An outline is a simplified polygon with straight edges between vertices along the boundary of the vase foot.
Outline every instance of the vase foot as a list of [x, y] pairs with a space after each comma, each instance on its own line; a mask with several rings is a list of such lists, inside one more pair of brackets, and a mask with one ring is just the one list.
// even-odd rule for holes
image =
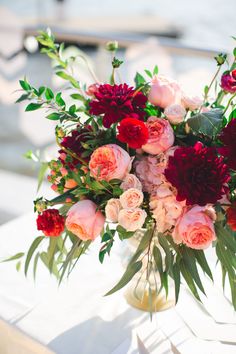
[[125, 298], [128, 304], [143, 311], [150, 312], [158, 312], [166, 310], [175, 306], [175, 300], [171, 298], [166, 298], [165, 294], [162, 292], [158, 294], [155, 290], [151, 291], [151, 295], [149, 295], [149, 291], [145, 290], [142, 294], [136, 294], [128, 288], [128, 290], [125, 294]]

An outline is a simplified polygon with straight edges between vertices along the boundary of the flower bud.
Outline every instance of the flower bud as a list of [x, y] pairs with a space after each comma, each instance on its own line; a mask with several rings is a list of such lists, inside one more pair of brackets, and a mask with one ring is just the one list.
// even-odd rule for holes
[[109, 41], [108, 43], [107, 41], [106, 48], [107, 50], [113, 52], [117, 50], [118, 48], [118, 42], [116, 41]]

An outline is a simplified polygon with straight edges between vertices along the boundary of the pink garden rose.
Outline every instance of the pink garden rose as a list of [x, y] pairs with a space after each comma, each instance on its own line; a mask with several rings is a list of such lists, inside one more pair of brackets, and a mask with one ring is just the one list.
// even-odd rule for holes
[[90, 200], [85, 199], [78, 202], [71, 207], [68, 212], [66, 220], [66, 228], [79, 238], [84, 241], [89, 240], [93, 240], [98, 237], [102, 230], [105, 222], [105, 218], [101, 211], [97, 210], [97, 205]]
[[125, 192], [128, 189], [132, 188], [136, 188], [137, 189], [142, 190], [142, 185], [139, 179], [133, 174], [127, 174], [125, 178], [121, 184], [120, 186]]
[[190, 109], [188, 110], [193, 111], [200, 108], [201, 107], [203, 103], [203, 99], [197, 96], [188, 96], [184, 94], [181, 101], [182, 105], [186, 108], [184, 109]]
[[123, 149], [119, 146], [115, 144], [110, 144], [99, 147], [95, 150], [91, 156], [89, 164], [89, 167], [91, 174], [95, 179], [109, 181], [113, 179], [118, 179], [123, 180], [130, 170], [131, 166], [131, 159], [128, 153]]
[[142, 146], [143, 151], [152, 155], [156, 155], [166, 151], [168, 149], [173, 145], [174, 141], [174, 133], [172, 128], [169, 122], [163, 118], [159, 118], [152, 116], [148, 118], [147, 123], [146, 123], [148, 128], [149, 134], [149, 138], [146, 144]]
[[138, 190], [140, 189], [133, 188], [131, 188], [126, 191], [120, 196], [120, 202], [123, 208], [129, 209], [131, 208], [135, 208], [139, 207], [142, 204], [143, 200], [143, 196], [144, 198], [142, 191]]
[[214, 227], [214, 222], [216, 218], [216, 214], [214, 208], [210, 206], [203, 207], [196, 205], [184, 213], [178, 220], [172, 235], [175, 242], [178, 244], [182, 242], [189, 247], [195, 249], [206, 249], [216, 238]]
[[175, 103], [179, 103], [181, 99], [181, 90], [178, 84], [174, 81], [166, 78], [167, 77], [161, 76], [155, 76], [152, 81], [151, 88], [149, 92], [148, 99], [151, 104], [164, 108]]
[[115, 223], [118, 222], [118, 215], [121, 209], [122, 209], [120, 200], [115, 198], [111, 198], [110, 201], [109, 199], [105, 208], [105, 212], [106, 218], [110, 221]]
[[122, 209], [119, 214], [118, 219], [118, 223], [127, 231], [135, 231], [142, 228], [143, 225], [145, 221], [147, 215], [145, 211], [139, 208], [135, 208], [137, 209]]
[[169, 106], [164, 110], [164, 113], [168, 120], [171, 124], [178, 124], [182, 122], [183, 122], [184, 118], [186, 114], [186, 111], [184, 107], [178, 104], [174, 104]]

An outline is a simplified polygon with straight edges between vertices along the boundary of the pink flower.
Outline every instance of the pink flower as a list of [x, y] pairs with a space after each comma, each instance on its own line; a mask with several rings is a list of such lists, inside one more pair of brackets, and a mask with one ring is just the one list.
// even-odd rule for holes
[[131, 208], [135, 208], [139, 207], [142, 204], [143, 200], [143, 196], [144, 198], [142, 191], [139, 190], [135, 188], [131, 188], [126, 191], [120, 196], [120, 200], [122, 207], [127, 209]]
[[96, 83], [92, 83], [94, 84], [89, 85], [86, 91], [86, 94], [89, 96], [93, 97], [95, 93], [99, 92], [98, 91], [98, 87], [99, 89], [100, 84]]
[[89, 240], [93, 240], [98, 237], [102, 230], [105, 222], [105, 218], [101, 211], [97, 210], [97, 205], [90, 200], [85, 199], [78, 202], [71, 207], [68, 212], [66, 220], [66, 228], [79, 238], [84, 241]]
[[91, 156], [89, 164], [89, 168], [92, 176], [98, 180], [104, 180], [109, 181], [113, 179], [118, 179], [123, 180], [128, 173], [131, 167], [131, 159], [128, 153], [123, 149], [119, 146], [115, 144], [107, 144], [109, 145], [102, 146], [96, 149]]
[[136, 188], [137, 189], [142, 190], [142, 185], [139, 179], [133, 174], [127, 174], [124, 180], [121, 184], [120, 186], [125, 192], [128, 189], [132, 188]]
[[186, 110], [181, 105], [177, 104], [173, 104], [164, 109], [164, 113], [170, 123], [174, 124], [178, 124], [182, 122], [183, 122], [184, 118], [186, 114]]
[[165, 151], [171, 147], [173, 145], [174, 141], [174, 133], [172, 128], [170, 124], [167, 120], [160, 118], [158, 118], [153, 116], [148, 118], [147, 123], [146, 122], [148, 129], [149, 133], [149, 137], [147, 142], [146, 144], [142, 146], [143, 152], [144, 151], [150, 154], [155, 155], [159, 154]]
[[135, 231], [142, 228], [143, 225], [145, 221], [147, 215], [145, 211], [139, 208], [135, 208], [137, 209], [122, 209], [119, 214], [118, 217], [118, 223], [127, 231]]
[[176, 243], [183, 243], [189, 247], [195, 249], [204, 249], [211, 245], [211, 244], [216, 238], [214, 227], [214, 221], [216, 217], [215, 211], [212, 207], [208, 205], [203, 207], [196, 205], [191, 208], [184, 213], [178, 220], [174, 230], [172, 234], [173, 238]]
[[158, 187], [155, 194], [151, 197], [150, 202], [150, 208], [152, 211], [153, 217], [156, 221], [156, 226], [158, 231], [163, 233], [167, 231], [172, 229], [175, 225], [177, 220], [180, 216], [182, 214], [185, 203], [183, 202], [177, 202], [175, 192], [171, 185], [167, 183], [164, 183]]
[[185, 109], [190, 109], [188, 110], [193, 111], [200, 108], [202, 106], [203, 102], [203, 101], [200, 97], [196, 96], [191, 96], [183, 95], [182, 98], [181, 102]]
[[118, 215], [121, 209], [122, 209], [121, 205], [120, 200], [115, 198], [111, 198], [110, 201], [109, 199], [105, 208], [105, 214], [107, 219], [112, 222], [117, 223], [118, 221]]
[[177, 82], [168, 79], [162, 76], [155, 76], [152, 81], [152, 83], [151, 88], [149, 92], [148, 99], [149, 100], [151, 104], [164, 108], [175, 103], [179, 103], [181, 99], [181, 90]]

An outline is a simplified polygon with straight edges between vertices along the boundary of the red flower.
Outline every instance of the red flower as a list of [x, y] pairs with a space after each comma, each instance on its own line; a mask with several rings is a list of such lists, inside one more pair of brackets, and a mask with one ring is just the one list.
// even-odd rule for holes
[[[92, 130], [90, 126], [86, 126], [82, 128], [79, 127], [71, 132], [69, 136], [64, 137], [61, 142], [61, 146], [69, 150], [76, 155], [84, 160], [88, 162], [89, 160], [89, 156], [83, 157], [83, 153], [86, 151], [81, 143], [85, 143], [88, 139], [92, 139], [90, 134]], [[68, 167], [72, 169], [80, 162], [78, 159], [74, 158], [70, 155], [64, 150], [63, 149], [58, 152], [63, 155], [59, 158], [63, 165], [68, 165]]]
[[233, 231], [236, 231], [236, 203], [233, 204], [228, 208], [226, 212], [227, 218], [227, 222], [229, 226], [230, 226]]
[[141, 148], [141, 146], [145, 144], [147, 142], [148, 138], [148, 129], [145, 124], [145, 123], [134, 118], [124, 118], [120, 123], [118, 127], [118, 132], [117, 139], [122, 142], [128, 144], [130, 148], [136, 149]]
[[224, 144], [224, 146], [219, 148], [218, 150], [220, 154], [226, 158], [227, 158], [227, 165], [232, 169], [236, 170], [236, 118], [233, 118], [230, 123], [223, 129], [219, 138], [222, 143]]
[[227, 190], [225, 185], [229, 180], [230, 177], [227, 166], [223, 162], [223, 158], [216, 155], [216, 149], [205, 147], [199, 142], [193, 147], [183, 147], [177, 148], [173, 156], [169, 158], [168, 166], [165, 171], [165, 175], [167, 179], [177, 190], [177, 200], [180, 201], [186, 200], [186, 205], [192, 205], [197, 204], [201, 206], [204, 206], [209, 203], [215, 204], [223, 195]]
[[103, 121], [104, 127], [109, 128], [112, 124], [117, 122], [121, 120], [126, 117], [130, 117], [138, 119], [142, 119], [145, 114], [144, 110], [147, 99], [143, 93], [139, 92], [135, 94], [135, 90], [131, 87], [126, 84], [114, 85], [105, 84], [99, 86], [97, 92], [94, 92], [95, 99], [90, 102], [90, 114], [97, 115], [104, 114]]
[[230, 73], [231, 72], [226, 72], [226, 73], [222, 75], [221, 80], [221, 86], [224, 91], [231, 93], [235, 93], [236, 91], [236, 70], [234, 70]]
[[56, 237], [60, 235], [63, 232], [64, 228], [64, 217], [60, 215], [58, 210], [56, 209], [50, 209], [43, 211], [43, 213], [38, 215], [38, 217], [36, 221], [37, 223], [37, 228], [38, 230], [42, 230], [45, 236], [52, 236]]

